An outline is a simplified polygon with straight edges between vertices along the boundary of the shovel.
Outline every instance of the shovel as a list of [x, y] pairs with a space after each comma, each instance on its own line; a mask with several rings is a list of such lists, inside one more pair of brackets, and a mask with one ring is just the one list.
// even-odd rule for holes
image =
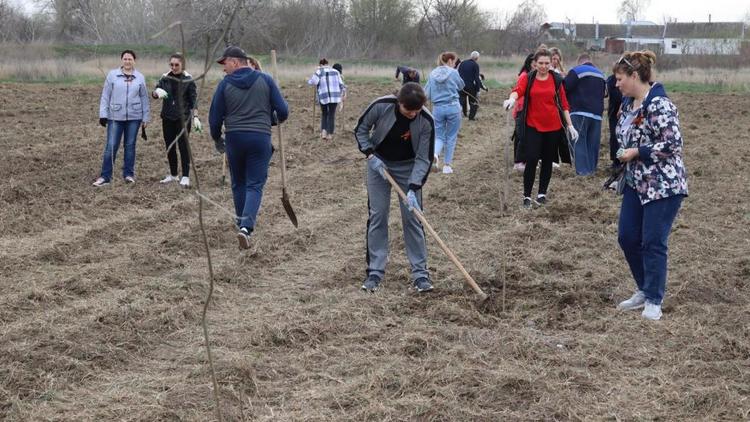
[[[437, 233], [427, 221], [421, 211], [415, 208], [412, 211], [422, 224], [437, 242], [440, 247], [457, 268], [463, 276], [466, 282], [479, 296], [480, 301], [485, 301], [488, 297], [469, 274], [455, 255], [442, 240]], [[408, 202], [405, 194], [401, 188], [392, 177], [387, 170], [383, 169], [383, 175], [397, 193], [405, 205]]]
[[298, 221], [289, 199], [286, 188], [286, 163], [282, 135], [282, 130], [281, 123], [277, 123], [277, 127], [279, 142], [279, 147], [281, 158], [281, 168], [282, 190], [282, 196], [281, 198], [283, 207], [290, 220], [296, 229], [298, 226]]
[[[298, 228], [298, 221], [289, 199], [286, 188], [286, 163], [282, 132], [282, 126], [274, 112], [274, 120], [277, 121], [278, 140], [281, 159], [282, 199], [282, 204], [285, 211], [295, 228]], [[271, 50], [271, 57], [273, 77], [276, 79], [277, 71], [276, 50]]]

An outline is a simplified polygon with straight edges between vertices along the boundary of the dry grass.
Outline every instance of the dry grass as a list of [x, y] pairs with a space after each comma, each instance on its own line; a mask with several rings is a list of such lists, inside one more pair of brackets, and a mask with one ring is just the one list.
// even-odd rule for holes
[[[0, 44], [0, 80], [25, 82], [54, 81], [70, 82], [75, 81], [96, 83], [111, 69], [119, 66], [120, 62], [115, 54], [88, 59], [56, 56], [49, 45], [32, 45], [23, 47]], [[705, 86], [708, 93], [717, 87], [727, 90], [750, 92], [750, 72], [745, 68], [736, 69], [704, 68], [687, 67], [679, 69], [658, 72], [657, 79], [670, 84], [688, 84], [691, 91], [701, 91], [700, 86]], [[505, 58], [481, 56], [482, 71], [488, 80], [507, 87], [516, 81], [517, 74], [524, 57], [516, 56]], [[380, 62], [352, 61], [343, 60], [345, 79], [377, 81], [387, 83], [395, 74], [395, 65]], [[296, 58], [291, 58], [292, 63], [284, 62], [283, 57], [279, 70], [279, 76], [283, 81], [302, 84], [308, 79], [317, 66], [315, 62], [305, 63]], [[148, 56], [138, 59], [137, 67], [145, 76], [154, 78], [167, 71], [166, 59]], [[435, 65], [432, 61], [418, 60], [408, 60], [403, 63], [416, 67], [426, 77]], [[607, 73], [616, 57], [611, 55], [602, 55], [595, 58], [596, 63]], [[189, 71], [197, 76], [203, 64], [202, 58], [196, 58], [189, 63]], [[215, 82], [224, 76], [220, 66], [214, 65], [208, 79]], [[266, 58], [263, 64], [265, 70], [270, 72], [270, 64]], [[571, 67], [574, 59], [569, 57], [566, 67]]]
[[[315, 140], [308, 89], [284, 85], [293, 114], [286, 126], [291, 196], [302, 226], [294, 231], [280, 204], [279, 172], [274, 160], [256, 234], [257, 252], [248, 255], [237, 252], [230, 219], [217, 209], [209, 209], [207, 221], [217, 272], [217, 291], [209, 318], [224, 409], [230, 420], [424, 420], [445, 421], [546, 420], [744, 420], [750, 415], [749, 244], [750, 211], [746, 189], [750, 158], [750, 96], [675, 94], [682, 120], [691, 190], [671, 237], [671, 269], [663, 322], [646, 322], [636, 313], [617, 313], [613, 306], [632, 291], [633, 285], [615, 240], [619, 199], [598, 189], [604, 176], [577, 179], [567, 167], [553, 175], [549, 206], [528, 213], [513, 207], [504, 215], [496, 202], [501, 187], [500, 142], [507, 135], [498, 94], [485, 95], [479, 121], [462, 127], [453, 176], [432, 175], [425, 188], [427, 217], [493, 299], [479, 307], [448, 260], [431, 240], [429, 264], [438, 290], [422, 296], [410, 292], [398, 217], [392, 219], [391, 260], [383, 292], [365, 296], [358, 288], [364, 275], [364, 236], [366, 205], [362, 160], [349, 134], [341, 133], [333, 143]], [[4, 165], [0, 167], [0, 284], [0, 420], [209, 420], [214, 416], [199, 319], [206, 286], [206, 268], [197, 229], [195, 197], [188, 192], [156, 183], [167, 172], [159, 130], [151, 128], [149, 142], [138, 142], [137, 185], [90, 188], [100, 164], [103, 131], [96, 124], [97, 86], [0, 85], [0, 123], [3, 128]], [[206, 137], [193, 137], [193, 147], [207, 194], [230, 208], [230, 189], [218, 185], [220, 165]], [[380, 84], [354, 84], [342, 124], [351, 130], [358, 110], [391, 88]], [[503, 313], [498, 296], [503, 276], [508, 282], [507, 310]], [[510, 199], [520, 199], [521, 175], [513, 174]]]

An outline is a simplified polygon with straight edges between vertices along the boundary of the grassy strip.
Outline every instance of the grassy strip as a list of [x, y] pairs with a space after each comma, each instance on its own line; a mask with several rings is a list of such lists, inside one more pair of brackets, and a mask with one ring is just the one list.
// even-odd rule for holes
[[83, 45], [81, 44], [58, 44], [51, 47], [54, 52], [60, 57], [74, 56], [75, 57], [90, 57], [105, 56], [109, 55], [114, 56], [119, 56], [121, 52], [127, 49], [135, 51], [138, 56], [161, 56], [165, 57], [175, 52], [175, 47], [164, 45], [144, 45], [122, 44]]
[[678, 82], [665, 82], [664, 84], [667, 92], [698, 93], [750, 93], [750, 86], [745, 84], [708, 83], [682, 82], [676, 81]]

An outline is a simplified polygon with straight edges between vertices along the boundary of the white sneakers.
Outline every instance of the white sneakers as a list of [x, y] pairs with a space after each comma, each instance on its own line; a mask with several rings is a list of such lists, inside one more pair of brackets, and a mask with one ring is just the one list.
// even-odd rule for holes
[[654, 304], [647, 301], [645, 305], [644, 309], [641, 316], [650, 320], [658, 320], [662, 317], [661, 305]]
[[[432, 172], [436, 173], [440, 171], [439, 162], [439, 157], [438, 155], [434, 155], [434, 160], [432, 164], [432, 169], [431, 167]], [[442, 173], [445, 174], [452, 174], [454, 173], [452, 168], [450, 164], [444, 163], [444, 164], [442, 168]]]
[[189, 177], [184, 176], [180, 179], [179, 177], [170, 175], [167, 175], [165, 178], [159, 181], [160, 184], [168, 184], [173, 182], [177, 182], [179, 181], [180, 186], [186, 188], [190, 187], [190, 181]]
[[135, 182], [135, 178], [132, 176], [126, 176], [124, 179], [125, 183], [128, 184], [134, 184]]
[[644, 306], [645, 300], [645, 295], [642, 291], [638, 290], [628, 299], [624, 301], [620, 302], [617, 308], [621, 310], [629, 310], [638, 309]]
[[92, 185], [95, 187], [100, 187], [104, 186], [109, 185], [110, 182], [105, 179], [101, 177], [100, 177], [95, 180]]
[[639, 290], [633, 294], [630, 299], [620, 302], [620, 304], [616, 307], [621, 310], [634, 310], [644, 307], [641, 316], [650, 320], [658, 320], [662, 317], [661, 305], [652, 303], [647, 301], [644, 293]]

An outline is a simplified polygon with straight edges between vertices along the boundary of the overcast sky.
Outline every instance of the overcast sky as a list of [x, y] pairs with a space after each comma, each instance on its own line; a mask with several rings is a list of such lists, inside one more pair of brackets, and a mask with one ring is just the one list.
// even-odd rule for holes
[[[646, 19], [658, 23], [662, 23], [665, 17], [676, 18], [679, 22], [708, 21], [708, 15], [711, 14], [711, 20], [715, 22], [722, 21], [740, 21], [750, 9], [750, 0], [651, 0], [650, 4], [644, 14]], [[621, 1], [615, 0], [537, 0], [544, 6], [549, 22], [565, 22], [567, 17], [576, 23], [617, 23], [617, 9]], [[523, 0], [477, 0], [482, 8], [491, 11], [499, 11], [503, 13], [514, 10]]]
[[[661, 24], [666, 16], [682, 22], [701, 21], [707, 21], [710, 13], [712, 21], [740, 21], [750, 10], [750, 1], [746, 0], [651, 0], [650, 5], [644, 14], [646, 19]], [[549, 22], [562, 22], [569, 19], [577, 23], [589, 23], [597, 21], [601, 23], [617, 23], [617, 8], [622, 0], [537, 0], [544, 6]], [[477, 0], [483, 9], [496, 13], [503, 17], [514, 10], [524, 0]], [[13, 3], [23, 5], [27, 11], [33, 10], [33, 0], [9, 0]]]

